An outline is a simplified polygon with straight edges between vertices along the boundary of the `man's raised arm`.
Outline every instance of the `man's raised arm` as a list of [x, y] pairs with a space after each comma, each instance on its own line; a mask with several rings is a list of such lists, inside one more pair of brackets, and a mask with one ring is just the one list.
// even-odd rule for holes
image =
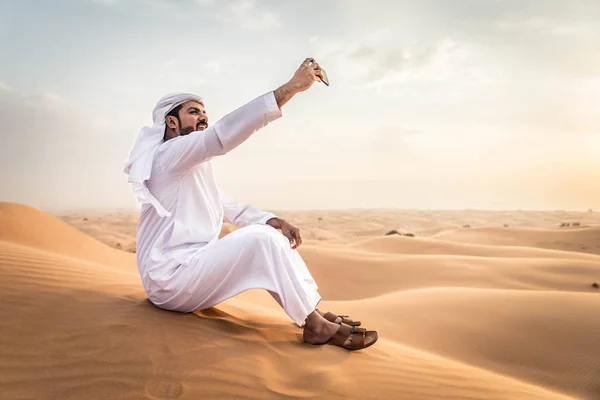
[[175, 173], [182, 173], [197, 165], [214, 157], [223, 155], [237, 147], [258, 130], [282, 115], [281, 109], [295, 94], [307, 90], [318, 80], [321, 73], [320, 67], [309, 57], [301, 65], [289, 81], [274, 91], [263, 95], [230, 113], [203, 131], [192, 132], [188, 135], [176, 137], [166, 142], [163, 149], [158, 149], [162, 153], [159, 160], [164, 168]]

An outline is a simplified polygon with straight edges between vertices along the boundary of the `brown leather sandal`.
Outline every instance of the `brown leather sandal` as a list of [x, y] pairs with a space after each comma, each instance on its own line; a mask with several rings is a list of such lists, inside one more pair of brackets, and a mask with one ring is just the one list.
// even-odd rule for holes
[[328, 344], [342, 347], [350, 351], [364, 349], [374, 344], [378, 339], [378, 335], [376, 331], [368, 331], [363, 328], [358, 328], [354, 326], [347, 326], [351, 332], [347, 335], [341, 332], [344, 326], [342, 323], [340, 329], [324, 344]]
[[354, 321], [350, 319], [348, 315], [337, 315], [333, 313], [329, 312], [326, 312], [323, 316], [327, 321], [335, 323], [340, 323], [335, 321], [339, 316], [342, 320], [341, 323], [352, 326], [360, 326], [362, 322], [358, 321]]

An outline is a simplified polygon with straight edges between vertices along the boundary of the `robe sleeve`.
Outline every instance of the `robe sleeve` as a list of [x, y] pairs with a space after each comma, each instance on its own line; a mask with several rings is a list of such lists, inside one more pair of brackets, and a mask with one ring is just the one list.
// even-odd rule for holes
[[277, 217], [276, 215], [270, 212], [266, 212], [251, 205], [238, 203], [218, 186], [217, 186], [224, 212], [224, 220], [238, 227], [242, 227], [253, 224], [265, 224], [269, 219]]
[[164, 147], [161, 151], [160, 161], [163, 170], [178, 174], [184, 173], [195, 166], [216, 156], [224, 155], [238, 146], [250, 137], [256, 131], [282, 116], [282, 112], [278, 106], [273, 92], [268, 92], [223, 117], [213, 125], [202, 131], [196, 131], [184, 136], [180, 136], [165, 142]]

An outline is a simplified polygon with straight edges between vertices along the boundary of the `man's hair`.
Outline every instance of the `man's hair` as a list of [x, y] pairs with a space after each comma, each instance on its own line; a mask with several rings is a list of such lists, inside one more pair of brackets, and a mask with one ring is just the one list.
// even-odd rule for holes
[[182, 108], [183, 104], [179, 104], [179, 105], [172, 109], [167, 115], [168, 116], [175, 116], [179, 121], [179, 116], [178, 114], [179, 112]]
[[[170, 111], [165, 117], [166, 120], [166, 116], [172, 116], [178, 119], [179, 125], [181, 125], [181, 121], [179, 117], [179, 112], [182, 108], [183, 104], [180, 104]], [[165, 124], [165, 130], [164, 134], [166, 135], [168, 127]]]

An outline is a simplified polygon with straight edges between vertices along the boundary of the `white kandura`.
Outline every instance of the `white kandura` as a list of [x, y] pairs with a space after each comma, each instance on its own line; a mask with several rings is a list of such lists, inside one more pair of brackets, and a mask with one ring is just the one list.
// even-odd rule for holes
[[[248, 289], [267, 289], [298, 326], [303, 326], [308, 315], [314, 311], [321, 298], [317, 291], [318, 287], [301, 257], [283, 234], [265, 222], [276, 216], [249, 205], [237, 203], [221, 190], [214, 178], [210, 159], [225, 154], [237, 147], [259, 129], [282, 116], [273, 92], [268, 92], [227, 115], [208, 128], [164, 141], [164, 117], [177, 104], [190, 100], [202, 101], [198, 96], [186, 94], [172, 95], [170, 102], [161, 99], [153, 114], [155, 126], [147, 131], [142, 130], [131, 155], [138, 157], [126, 167], [138, 198], [143, 206], [137, 234], [137, 263], [144, 287], [151, 302], [161, 308], [177, 311], [188, 312], [213, 306]], [[236, 225], [239, 229], [219, 239], [223, 220]]]

